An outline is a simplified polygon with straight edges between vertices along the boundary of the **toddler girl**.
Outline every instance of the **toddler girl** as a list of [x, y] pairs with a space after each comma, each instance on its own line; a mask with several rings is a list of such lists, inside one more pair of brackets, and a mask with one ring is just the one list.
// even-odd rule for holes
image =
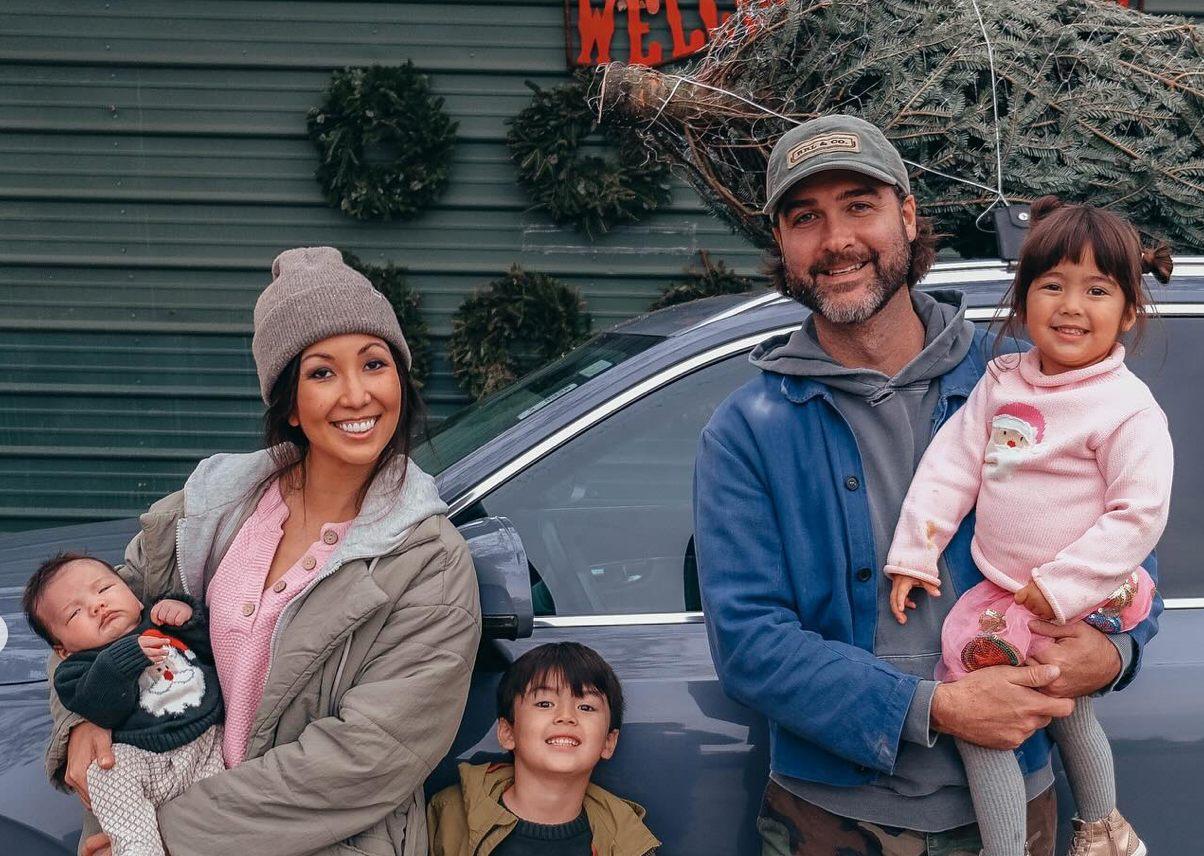
[[[998, 357], [959, 410], [931, 441], [905, 501], [884, 571], [893, 578], [891, 610], [902, 624], [914, 586], [939, 595], [938, 559], [967, 513], [977, 509], [971, 552], [985, 580], [960, 596], [943, 625], [939, 680], [956, 680], [974, 670], [994, 665], [1020, 665], [1052, 641], [1028, 630], [1034, 618], [1062, 624], [1080, 619], [1107, 633], [1128, 631], [1150, 614], [1155, 584], [1140, 565], [1153, 549], [1167, 521], [1173, 464], [1167, 421], [1145, 384], [1126, 368], [1121, 338], [1143, 315], [1141, 276], [1144, 270], [1166, 283], [1172, 266], [1168, 249], [1143, 250], [1136, 229], [1115, 214], [1086, 205], [1065, 205], [1047, 196], [1032, 205], [1032, 228], [1023, 246], [1010, 303], [1009, 325], [1024, 324], [1034, 347], [1025, 354]], [[1147, 849], [1116, 809], [1113, 761], [1107, 740], [1086, 697], [1077, 699], [1072, 716], [1050, 723], [1049, 734], [1058, 743], [1078, 808], [1072, 854], [1143, 856]], [[987, 856], [1023, 856], [1025, 836], [1025, 790], [1014, 753], [959, 742]]]

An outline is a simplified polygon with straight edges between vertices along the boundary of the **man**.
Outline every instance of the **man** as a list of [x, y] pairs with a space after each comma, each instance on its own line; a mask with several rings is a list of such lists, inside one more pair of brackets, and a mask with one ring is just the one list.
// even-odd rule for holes
[[696, 542], [703, 600], [716, 668], [729, 695], [766, 715], [770, 722], [772, 770], [758, 822], [766, 854], [923, 856], [978, 854], [979, 842], [968, 788], [952, 737], [995, 748], [1017, 749], [1028, 792], [1028, 844], [1034, 856], [1052, 855], [1057, 820], [1048, 742], [1040, 728], [1071, 711], [1071, 698], [1128, 683], [1162, 606], [1132, 633], [1108, 637], [1084, 624], [1033, 626], [1056, 641], [1037, 663], [984, 669], [950, 685], [931, 680], [939, 656], [941, 624], [957, 594], [981, 580], [968, 552], [974, 518], [968, 518], [940, 561], [943, 598], [920, 597], [904, 628], [889, 614], [889, 580], [881, 571], [910, 480], [932, 434], [966, 398], [985, 368], [990, 342], [966, 320], [960, 294], [912, 291], [936, 255], [931, 225], [918, 215], [903, 159], [877, 128], [855, 117], [835, 115], [809, 121], [783, 135], [769, 157], [765, 213], [772, 218], [778, 250], [771, 265], [780, 290], [813, 310], [802, 329], [759, 345], [751, 359], [763, 372], [719, 406], [700, 438], [695, 485]]

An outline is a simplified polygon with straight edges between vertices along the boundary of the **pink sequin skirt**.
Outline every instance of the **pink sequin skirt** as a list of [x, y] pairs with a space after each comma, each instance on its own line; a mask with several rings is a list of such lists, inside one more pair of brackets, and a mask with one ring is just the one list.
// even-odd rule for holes
[[[1037, 618], [1030, 610], [1015, 603], [1013, 594], [991, 582], [985, 580], [963, 594], [954, 605], [942, 627], [942, 659], [936, 670], [936, 679], [944, 681], [956, 680], [975, 670], [995, 665], [1019, 665], [1052, 643], [1052, 639], [1030, 632], [1029, 623]], [[1125, 632], [1132, 629], [1149, 615], [1156, 586], [1145, 570], [1138, 568], [1125, 583], [1082, 620], [1107, 633]]]

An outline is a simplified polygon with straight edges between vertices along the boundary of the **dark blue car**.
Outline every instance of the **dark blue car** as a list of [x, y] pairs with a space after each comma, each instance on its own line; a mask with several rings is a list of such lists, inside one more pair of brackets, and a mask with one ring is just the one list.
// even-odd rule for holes
[[[726, 697], [715, 676], [703, 624], [694, 558], [691, 487], [696, 437], [718, 403], [755, 372], [746, 357], [757, 341], [799, 325], [806, 310], [774, 294], [703, 300], [634, 319], [596, 337], [574, 352], [448, 420], [414, 457], [437, 478], [454, 520], [471, 543], [481, 582], [487, 625], [467, 710], [453, 750], [428, 783], [431, 792], [455, 779], [455, 761], [495, 758], [493, 688], [504, 664], [536, 643], [572, 638], [594, 647], [615, 666], [630, 703], [618, 753], [597, 771], [601, 784], [643, 804], [666, 855], [759, 853], [753, 824], [768, 771], [768, 732], [763, 718]], [[1140, 675], [1128, 690], [1102, 700], [1097, 708], [1115, 748], [1121, 805], [1154, 853], [1179, 854], [1202, 852], [1190, 824], [1204, 791], [1204, 573], [1194, 563], [1204, 552], [1204, 458], [1193, 448], [1204, 413], [1204, 259], [1182, 259], [1172, 285], [1153, 291], [1159, 314], [1129, 364], [1151, 387], [1169, 417], [1178, 453], [1171, 521], [1160, 548], [1161, 585], [1167, 608]], [[0, 536], [0, 611], [10, 636], [0, 655], [0, 852], [33, 855], [73, 853], [80, 823], [77, 799], [53, 791], [43, 778], [42, 753], [48, 730], [44, 649], [18, 613], [21, 585], [37, 562], [58, 548], [84, 548], [118, 561], [136, 520]], [[956, 287], [967, 294], [972, 319], [988, 324], [1011, 277], [998, 262], [940, 265], [925, 280], [924, 289]], [[1063, 815], [1072, 804], [1063, 787]]]

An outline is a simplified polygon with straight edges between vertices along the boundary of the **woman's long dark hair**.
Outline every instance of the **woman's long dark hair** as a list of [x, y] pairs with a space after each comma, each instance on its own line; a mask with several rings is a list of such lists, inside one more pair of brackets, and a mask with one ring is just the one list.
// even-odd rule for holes
[[1064, 203], [1055, 196], [1045, 196], [1034, 201], [1031, 207], [1031, 225], [1022, 247], [1014, 281], [1000, 304], [1007, 314], [995, 342], [995, 357], [1003, 352], [1005, 339], [1016, 340], [1023, 324], [1029, 291], [1034, 281], [1066, 259], [1078, 264], [1086, 247], [1090, 247], [1098, 270], [1118, 283], [1124, 297], [1126, 310], [1135, 314], [1134, 343], [1139, 342], [1148, 316], [1146, 292], [1142, 283], [1142, 273], [1150, 273], [1162, 284], [1169, 282], [1173, 267], [1170, 248], [1164, 243], [1144, 248], [1139, 234], [1132, 224], [1113, 212], [1090, 205]]
[[[291, 477], [293, 487], [304, 487], [306, 474], [305, 465], [310, 443], [300, 427], [290, 424], [289, 419], [296, 409], [300, 374], [301, 354], [297, 354], [285, 367], [272, 388], [263, 420], [264, 444], [271, 454], [274, 466], [272, 472], [259, 483], [257, 490], [261, 490], [276, 479]], [[405, 462], [394, 489], [399, 491], [404, 482], [416, 429], [425, 426], [425, 408], [418, 391], [397, 350], [389, 343], [389, 349], [400, 380], [402, 393], [401, 410], [396, 428], [378, 457], [370, 474], [356, 495], [357, 512], [378, 475], [399, 455]]]

